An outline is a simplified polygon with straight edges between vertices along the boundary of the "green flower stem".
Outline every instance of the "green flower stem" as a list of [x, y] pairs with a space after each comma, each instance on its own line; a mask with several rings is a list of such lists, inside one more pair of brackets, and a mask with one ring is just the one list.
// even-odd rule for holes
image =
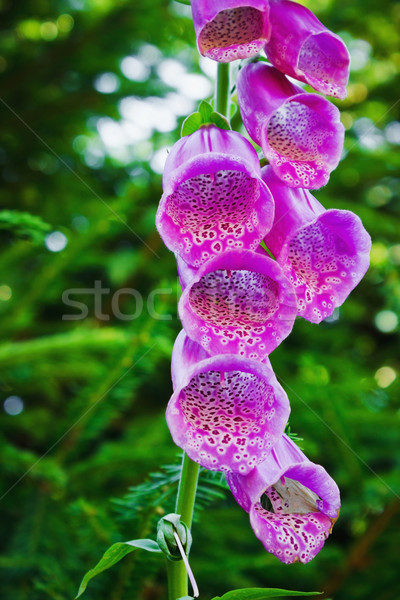
[[181, 477], [178, 490], [176, 509], [176, 513], [181, 515], [181, 519], [188, 527], [190, 529], [192, 524], [193, 512], [199, 472], [199, 464], [194, 462], [184, 453], [182, 466]]
[[230, 80], [230, 63], [218, 63], [217, 78], [216, 85], [215, 108], [216, 111], [229, 118], [229, 111], [230, 89], [229, 78]]
[[[187, 525], [189, 529], [191, 528], [199, 471], [199, 465], [189, 459], [184, 452], [180, 481], [178, 491], [176, 506], [176, 513], [181, 515], [181, 520]], [[188, 595], [188, 581], [186, 569], [183, 561], [173, 561], [167, 560], [168, 587], [169, 595], [169, 600], [177, 600], [182, 597]]]
[[[177, 497], [176, 508], [176, 513], [181, 515], [181, 520], [186, 524], [189, 529], [191, 528], [199, 471], [199, 465], [189, 459], [187, 455], [184, 453], [180, 480]], [[182, 560], [178, 561], [173, 561], [167, 560], [168, 588], [168, 600], [175, 600], [188, 595], [188, 579], [186, 569]], [[229, 117], [230, 87], [229, 81], [230, 69], [230, 64], [218, 63], [218, 67], [216, 85], [215, 110], [225, 116]]]

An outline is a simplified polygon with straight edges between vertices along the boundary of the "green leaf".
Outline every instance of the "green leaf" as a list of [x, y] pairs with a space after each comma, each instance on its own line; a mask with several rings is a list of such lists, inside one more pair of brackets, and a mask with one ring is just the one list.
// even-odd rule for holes
[[139, 539], [126, 542], [121, 542], [113, 544], [104, 554], [102, 558], [93, 569], [89, 570], [82, 579], [76, 598], [79, 598], [85, 591], [89, 581], [103, 571], [111, 567], [118, 562], [128, 554], [138, 548], [151, 552], [162, 553], [156, 542], [150, 539]]
[[201, 114], [198, 112], [193, 113], [186, 118], [182, 124], [181, 137], [192, 134], [200, 128], [203, 124], [203, 120]]
[[176, 2], [186, 5], [190, 6], [190, 0], [175, 0]]
[[321, 594], [321, 592], [302, 592], [278, 589], [250, 588], [233, 590], [225, 594], [221, 597], [216, 597], [211, 600], [264, 600], [290, 596], [295, 597], [315, 596]]
[[225, 129], [230, 130], [231, 128], [229, 122], [224, 116], [217, 112], [212, 112], [210, 116], [210, 120], [213, 124], [222, 129]]
[[213, 109], [211, 105], [206, 101], [202, 101], [199, 106], [198, 111], [200, 114], [202, 118], [203, 123], [205, 124], [210, 122], [210, 119], [213, 112]]

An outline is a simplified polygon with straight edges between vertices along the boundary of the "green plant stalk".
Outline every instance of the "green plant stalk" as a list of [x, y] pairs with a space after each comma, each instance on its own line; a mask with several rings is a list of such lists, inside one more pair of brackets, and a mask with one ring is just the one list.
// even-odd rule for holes
[[[191, 460], [184, 452], [180, 480], [178, 490], [176, 506], [176, 513], [180, 515], [182, 521], [187, 525], [189, 529], [191, 528], [199, 471], [199, 465]], [[182, 560], [178, 561], [173, 561], [167, 560], [168, 588], [169, 596], [169, 600], [177, 600], [182, 597], [188, 595], [188, 581], [186, 569]]]
[[[194, 506], [198, 480], [199, 468], [198, 464], [190, 460], [184, 452], [176, 505], [176, 513], [180, 515], [182, 520], [190, 530], [192, 523]], [[167, 560], [168, 590], [168, 600], [175, 600], [188, 595], [188, 579], [186, 569], [182, 560], [178, 561], [173, 561]], [[215, 99], [215, 110], [225, 116], [229, 117], [230, 86], [229, 82], [230, 68], [230, 64], [218, 63]]]
[[230, 76], [230, 63], [218, 63], [217, 72], [216, 88], [215, 99], [215, 111], [220, 113], [225, 116], [229, 118], [230, 82], [229, 84]]

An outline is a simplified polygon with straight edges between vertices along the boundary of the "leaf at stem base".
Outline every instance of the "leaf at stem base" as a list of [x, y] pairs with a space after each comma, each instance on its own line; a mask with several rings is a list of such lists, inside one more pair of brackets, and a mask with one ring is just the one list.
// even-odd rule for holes
[[150, 552], [161, 553], [161, 551], [157, 543], [150, 539], [138, 539], [133, 541], [115, 543], [109, 548], [106, 551], [101, 559], [94, 568], [88, 571], [83, 578], [81, 583], [75, 600], [83, 594], [89, 581], [103, 571], [109, 568], [118, 562], [128, 554], [137, 549], [142, 549]]

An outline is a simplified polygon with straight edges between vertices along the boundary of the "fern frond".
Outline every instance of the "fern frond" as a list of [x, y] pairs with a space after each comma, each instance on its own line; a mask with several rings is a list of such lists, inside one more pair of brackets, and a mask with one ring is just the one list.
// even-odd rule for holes
[[[178, 454], [176, 464], [163, 465], [159, 471], [150, 473], [145, 482], [129, 488], [128, 493], [121, 499], [111, 499], [118, 513], [122, 520], [134, 520], [144, 513], [155, 511], [158, 515], [173, 512], [181, 471], [182, 454]], [[196, 520], [197, 513], [215, 502], [221, 501], [225, 498], [228, 487], [224, 475], [219, 472], [212, 472], [200, 467], [199, 479], [196, 497], [194, 519]]]

